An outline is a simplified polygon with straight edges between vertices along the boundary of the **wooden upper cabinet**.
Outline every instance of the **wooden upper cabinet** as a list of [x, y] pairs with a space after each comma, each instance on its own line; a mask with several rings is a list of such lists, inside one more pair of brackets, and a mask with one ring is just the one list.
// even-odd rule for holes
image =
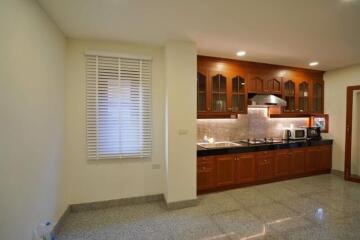
[[264, 79], [258, 76], [251, 76], [249, 80], [248, 87], [248, 92], [251, 93], [264, 93], [264, 89], [265, 81]]
[[288, 80], [284, 82], [284, 91], [283, 96], [286, 102], [287, 102], [287, 106], [285, 107], [284, 108], [284, 112], [295, 112], [296, 110], [296, 91], [295, 82], [292, 80]]
[[198, 69], [197, 76], [197, 111], [200, 112], [205, 112], [210, 111], [210, 108], [208, 102], [208, 77], [206, 73], [206, 71], [199, 71]]
[[228, 99], [228, 88], [229, 82], [228, 78], [226, 74], [222, 72], [211, 71], [209, 77], [210, 77], [211, 91], [211, 111], [217, 113], [222, 113], [230, 111], [229, 106], [230, 105]]
[[247, 104], [248, 106], [247, 99], [246, 82], [244, 77], [240, 75], [233, 75], [231, 79], [231, 111], [234, 113], [247, 113]]
[[324, 95], [324, 82], [322, 81], [314, 80], [312, 86], [312, 113], [320, 114], [323, 113]]
[[302, 113], [306, 113], [310, 112], [310, 108], [309, 93], [309, 83], [306, 81], [301, 81], [298, 85], [298, 111]]
[[267, 80], [266, 81], [265, 92], [267, 92], [273, 94], [281, 94], [281, 80], [280, 80], [276, 78], [272, 78]]

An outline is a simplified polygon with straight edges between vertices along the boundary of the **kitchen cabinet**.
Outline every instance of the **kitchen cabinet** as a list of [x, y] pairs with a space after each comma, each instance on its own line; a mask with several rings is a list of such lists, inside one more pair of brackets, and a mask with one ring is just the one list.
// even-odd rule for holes
[[331, 146], [321, 146], [320, 149], [320, 156], [319, 170], [324, 170], [333, 168], [332, 167], [332, 150]]
[[310, 111], [309, 102], [310, 104], [309, 97], [309, 83], [306, 81], [301, 81], [298, 85], [298, 111], [302, 113], [309, 113]]
[[290, 174], [290, 169], [292, 164], [293, 158], [291, 151], [292, 150], [286, 149], [282, 149], [284, 150], [280, 150], [276, 151], [275, 164], [275, 176], [285, 176]]
[[200, 112], [205, 112], [210, 111], [208, 96], [208, 77], [206, 73], [206, 70], [198, 70], [197, 75], [197, 111]]
[[232, 154], [218, 155], [203, 157], [198, 157], [197, 164], [197, 182], [198, 192], [207, 192], [249, 185], [294, 178], [301, 176], [309, 176], [322, 173], [327, 173], [331, 171], [332, 155], [332, 145], [323, 145], [319, 146], [315, 146], [273, 150]]
[[246, 82], [244, 77], [240, 75], [236, 74], [231, 79], [231, 90], [232, 88], [231, 95], [231, 112], [234, 113], [247, 113], [247, 104], [248, 106], [247, 99]]
[[323, 72], [314, 70], [301, 69], [289, 67], [258, 63], [235, 60], [202, 56], [198, 56], [197, 69], [197, 114], [198, 118], [233, 118], [240, 114], [247, 114], [248, 104], [248, 99], [252, 97], [256, 94], [273, 94], [282, 98], [287, 101], [287, 107], [281, 108], [272, 108], [269, 111], [269, 117], [299, 117], [310, 116], [310, 114], [319, 114], [323, 113], [324, 89]]
[[249, 80], [249, 87], [248, 92], [251, 93], [264, 93], [264, 89], [265, 81], [264, 79], [258, 76], [251, 76]]
[[290, 167], [290, 174], [293, 175], [301, 174], [305, 172], [305, 164], [306, 152], [306, 148], [296, 148], [291, 150], [291, 155], [292, 157]]
[[281, 80], [280, 80], [276, 78], [272, 78], [267, 80], [266, 79], [265, 91], [266, 93], [273, 94], [281, 94]]
[[313, 83], [312, 88], [313, 86], [312, 95], [312, 113], [316, 114], [320, 114], [323, 113], [323, 109], [324, 93], [324, 82], [319, 80], [314, 80]]
[[234, 178], [235, 168], [235, 156], [230, 154], [231, 155], [224, 155], [216, 156], [216, 182], [217, 186], [226, 186], [234, 184], [235, 180]]
[[199, 191], [204, 190], [210, 189], [216, 187], [215, 182], [215, 166], [214, 157], [199, 157], [197, 161], [197, 187]]
[[269, 152], [265, 151], [266, 152], [260, 152], [256, 153], [256, 179], [259, 180], [265, 180], [273, 178], [274, 174], [274, 157], [273, 152]]
[[285, 107], [284, 108], [284, 112], [296, 112], [296, 99], [295, 88], [296, 90], [295, 82], [292, 80], [288, 80], [284, 82], [284, 92], [283, 96], [286, 102], [287, 102], [287, 106]]
[[255, 154], [253, 153], [245, 153], [243, 154], [239, 154], [235, 155], [235, 182], [238, 183], [245, 183], [254, 181], [256, 177], [256, 171]]

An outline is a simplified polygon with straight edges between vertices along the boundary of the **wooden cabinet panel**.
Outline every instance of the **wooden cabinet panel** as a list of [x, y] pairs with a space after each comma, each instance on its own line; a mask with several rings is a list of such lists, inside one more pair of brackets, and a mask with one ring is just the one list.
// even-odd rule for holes
[[251, 93], [264, 93], [264, 88], [265, 82], [264, 84], [265, 80], [258, 76], [251, 76], [249, 80], [249, 85], [248, 92]]
[[205, 190], [214, 188], [216, 186], [215, 181], [215, 165], [214, 158], [212, 157], [199, 157], [197, 161], [197, 189], [201, 191], [201, 190]]
[[290, 174], [290, 169], [292, 161], [293, 160], [292, 157], [291, 151], [287, 149], [283, 150], [280, 150], [276, 151], [275, 164], [275, 170], [274, 172], [275, 176], [285, 176]]
[[320, 147], [321, 155], [320, 161], [319, 166], [320, 164], [319, 168], [320, 170], [324, 170], [331, 169], [332, 167], [332, 146], [330, 145], [328, 146], [322, 146]]
[[235, 159], [234, 155], [222, 155], [220, 156], [216, 156], [216, 182], [217, 186], [226, 186], [234, 184], [235, 180], [234, 178], [235, 166]]
[[259, 180], [265, 180], [273, 178], [274, 174], [274, 156], [272, 152], [258, 152], [260, 153], [256, 153], [256, 179]]
[[256, 176], [256, 171], [255, 173], [256, 168], [255, 159], [255, 155], [254, 153], [250, 153], [248, 154], [239, 154], [235, 156], [235, 179], [236, 183], [242, 183], [251, 182], [255, 180]]
[[325, 111], [323, 111], [324, 107], [324, 81], [314, 80], [312, 86], [312, 113], [317, 114], [321, 114]]
[[322, 156], [321, 148], [317, 147], [309, 147], [307, 150], [305, 162], [305, 168], [306, 172], [310, 172], [317, 171], [320, 169], [320, 164], [321, 154]]
[[293, 149], [292, 152], [292, 159], [290, 167], [290, 173], [293, 174], [301, 174], [305, 172], [305, 167], [306, 149], [304, 148], [301, 148], [297, 149]]
[[271, 93], [274, 94], [281, 94], [281, 81], [275, 78], [271, 78], [266, 81], [266, 85], [265, 92]]

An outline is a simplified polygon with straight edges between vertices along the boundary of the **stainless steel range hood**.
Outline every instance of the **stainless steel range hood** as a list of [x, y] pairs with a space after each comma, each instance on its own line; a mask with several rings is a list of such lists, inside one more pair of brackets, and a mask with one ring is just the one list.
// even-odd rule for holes
[[250, 107], [275, 107], [280, 106], [278, 107], [283, 107], [287, 106], [287, 102], [284, 100], [274, 95], [264, 95], [258, 94], [251, 98], [250, 97], [250, 102], [251, 104], [247, 106]]

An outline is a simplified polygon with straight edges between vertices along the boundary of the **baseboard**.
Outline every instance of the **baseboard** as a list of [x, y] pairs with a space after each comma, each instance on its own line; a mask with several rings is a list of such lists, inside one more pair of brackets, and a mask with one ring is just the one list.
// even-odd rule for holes
[[62, 215], [54, 226], [52, 230], [52, 236], [57, 236], [59, 232], [65, 221], [65, 220], [71, 212], [71, 210], [70, 206], [68, 206]]
[[155, 195], [143, 196], [112, 200], [102, 201], [84, 203], [76, 204], [70, 204], [71, 212], [78, 212], [91, 210], [104, 209], [114, 207], [127, 206], [137, 204], [155, 202], [161, 201], [164, 199], [163, 194], [157, 194]]
[[344, 172], [339, 170], [332, 169], [331, 172], [333, 174], [340, 177], [344, 177]]
[[190, 199], [192, 200], [187, 200], [175, 202], [167, 203], [166, 204], [168, 210], [174, 210], [183, 208], [192, 207], [198, 205], [198, 199]]

